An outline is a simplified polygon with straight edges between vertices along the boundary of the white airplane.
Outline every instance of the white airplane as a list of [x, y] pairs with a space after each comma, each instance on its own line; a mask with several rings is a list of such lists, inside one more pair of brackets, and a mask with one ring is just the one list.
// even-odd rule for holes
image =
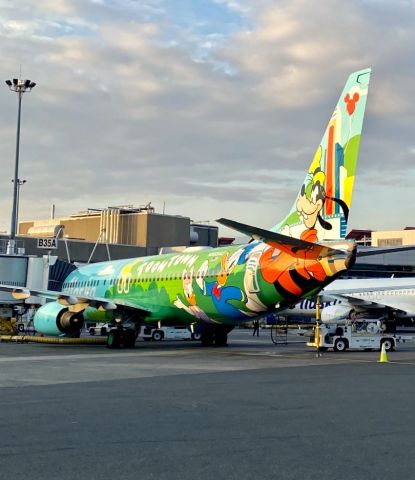
[[[362, 318], [380, 318], [392, 320], [397, 319], [408, 323], [415, 322], [415, 278], [382, 278], [360, 279], [344, 279], [336, 280], [322, 290], [320, 294], [321, 306], [321, 321], [326, 322], [333, 322], [355, 317]], [[315, 317], [316, 299], [306, 299], [283, 312], [289, 316]]]

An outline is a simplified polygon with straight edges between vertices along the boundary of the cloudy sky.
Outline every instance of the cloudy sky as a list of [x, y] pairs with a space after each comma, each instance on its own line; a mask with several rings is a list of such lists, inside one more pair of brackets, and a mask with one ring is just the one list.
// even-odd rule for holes
[[[151, 202], [158, 212], [186, 215], [197, 221], [226, 217], [267, 228], [275, 224], [286, 213], [294, 199], [346, 79], [351, 71], [371, 66], [373, 71], [350, 221], [350, 228], [394, 229], [413, 224], [415, 169], [415, 2], [411, 0], [253, 0], [20, 0], [16, 2], [0, 0], [0, 43], [3, 80], [19, 76], [36, 81], [37, 87], [23, 98], [19, 178], [28, 180], [21, 190], [20, 219], [47, 218], [53, 203], [59, 216], [91, 208], [125, 204], [142, 205]], [[0, 90], [0, 230], [10, 229], [17, 107], [17, 96], [4, 85]]]

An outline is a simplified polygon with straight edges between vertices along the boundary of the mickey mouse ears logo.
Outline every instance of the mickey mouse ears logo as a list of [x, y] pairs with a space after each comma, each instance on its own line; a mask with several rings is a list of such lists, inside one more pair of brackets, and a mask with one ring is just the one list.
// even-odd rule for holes
[[346, 103], [346, 108], [349, 115], [353, 114], [355, 110], [357, 102], [358, 102], [360, 97], [359, 93], [355, 92], [352, 97], [351, 97], [349, 93], [348, 92], [344, 98], [344, 102]]

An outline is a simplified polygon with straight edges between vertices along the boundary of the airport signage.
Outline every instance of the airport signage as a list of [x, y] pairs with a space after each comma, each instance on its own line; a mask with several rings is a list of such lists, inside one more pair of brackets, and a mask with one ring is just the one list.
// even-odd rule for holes
[[42, 249], [46, 249], [50, 250], [59, 248], [58, 247], [58, 239], [54, 237], [50, 237], [46, 238], [38, 238], [37, 241], [37, 248]]

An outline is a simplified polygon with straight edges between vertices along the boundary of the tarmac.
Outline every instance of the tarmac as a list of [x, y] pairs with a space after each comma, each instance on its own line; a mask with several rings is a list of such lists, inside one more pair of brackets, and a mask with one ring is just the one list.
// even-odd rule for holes
[[21, 479], [169, 479], [274, 479], [415, 479], [415, 460], [410, 449], [415, 443], [415, 342], [399, 345], [396, 351], [388, 353], [388, 363], [378, 363], [380, 352], [326, 352], [320, 358], [304, 345], [302, 338], [290, 336], [290, 345], [273, 345], [268, 330], [261, 330], [260, 337], [252, 337], [251, 330], [236, 330], [230, 335], [228, 348], [202, 348], [198, 342], [138, 342], [135, 350], [112, 350], [94, 345], [0, 344], [0, 400], [1, 456], [0, 477], [8, 480]]

